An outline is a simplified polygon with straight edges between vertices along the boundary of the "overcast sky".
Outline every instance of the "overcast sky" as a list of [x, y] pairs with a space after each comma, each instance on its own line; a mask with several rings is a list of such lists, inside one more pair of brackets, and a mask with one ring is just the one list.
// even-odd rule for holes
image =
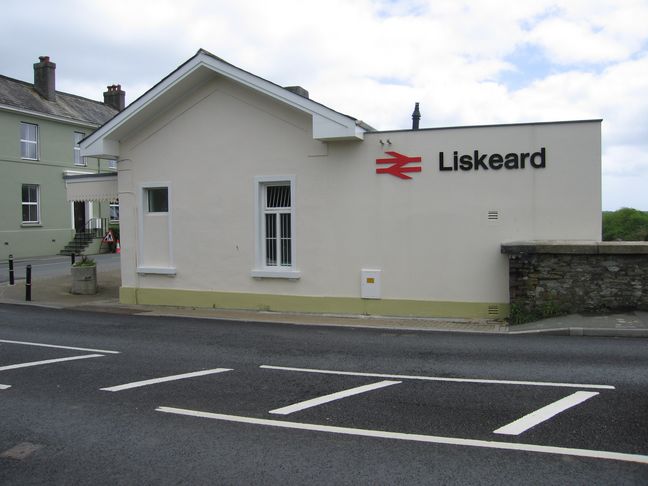
[[46, 1], [0, 0], [0, 74], [33, 82], [33, 63], [44, 54], [57, 64], [57, 89], [100, 100], [108, 84], [121, 83], [129, 103], [202, 48], [239, 67], [281, 85], [302, 85], [313, 99], [383, 130], [410, 127], [414, 101], [420, 101], [423, 127], [603, 118], [603, 209], [612, 210], [627, 206], [648, 211], [648, 0], [300, 0], [171, 0]]

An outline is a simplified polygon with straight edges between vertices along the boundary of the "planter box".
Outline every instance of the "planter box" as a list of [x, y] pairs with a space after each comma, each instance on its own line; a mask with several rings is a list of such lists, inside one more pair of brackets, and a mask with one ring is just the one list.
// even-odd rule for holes
[[93, 295], [97, 293], [97, 288], [96, 265], [94, 266], [89, 266], [71, 267], [72, 285], [71, 294], [87, 295]]

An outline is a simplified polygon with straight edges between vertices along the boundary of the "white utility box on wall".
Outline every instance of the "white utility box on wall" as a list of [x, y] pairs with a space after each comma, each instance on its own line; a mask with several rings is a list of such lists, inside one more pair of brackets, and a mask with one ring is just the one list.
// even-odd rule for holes
[[367, 299], [381, 299], [381, 270], [371, 269], [361, 269], [361, 297]]

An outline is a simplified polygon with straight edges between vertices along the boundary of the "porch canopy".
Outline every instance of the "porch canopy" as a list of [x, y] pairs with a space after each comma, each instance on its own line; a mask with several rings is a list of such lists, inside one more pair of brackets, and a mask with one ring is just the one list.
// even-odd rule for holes
[[117, 173], [99, 173], [97, 174], [85, 174], [63, 175], [66, 185], [67, 201], [114, 201], [118, 199], [118, 194]]

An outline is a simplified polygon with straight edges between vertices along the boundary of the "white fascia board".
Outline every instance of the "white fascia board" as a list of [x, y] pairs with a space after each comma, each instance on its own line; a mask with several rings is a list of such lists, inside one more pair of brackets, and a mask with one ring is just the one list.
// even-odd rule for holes
[[[355, 119], [341, 114], [301, 96], [291, 92], [277, 85], [215, 58], [204, 53], [200, 53], [173, 72], [152, 89], [137, 100], [120, 113], [81, 142], [82, 155], [95, 156], [100, 155], [118, 159], [118, 141], [105, 140], [114, 130], [128, 123], [131, 118], [145, 108], [160, 95], [189, 76], [195, 71], [201, 68], [207, 68], [225, 77], [280, 101], [313, 116], [313, 138], [323, 140], [347, 140], [351, 139], [362, 140], [365, 130], [357, 126]], [[104, 140], [111, 143], [96, 144]], [[84, 154], [84, 148], [89, 152]]]
[[321, 140], [334, 140], [363, 139], [364, 130], [357, 126], [355, 119], [341, 114], [268, 81], [228, 64], [203, 54], [204, 64], [219, 73], [235, 81], [309, 114], [313, 117], [313, 138]]
[[107, 159], [118, 159], [119, 155], [120, 145], [118, 141], [108, 139], [103, 137], [91, 142], [81, 142], [81, 156], [93, 157]]

